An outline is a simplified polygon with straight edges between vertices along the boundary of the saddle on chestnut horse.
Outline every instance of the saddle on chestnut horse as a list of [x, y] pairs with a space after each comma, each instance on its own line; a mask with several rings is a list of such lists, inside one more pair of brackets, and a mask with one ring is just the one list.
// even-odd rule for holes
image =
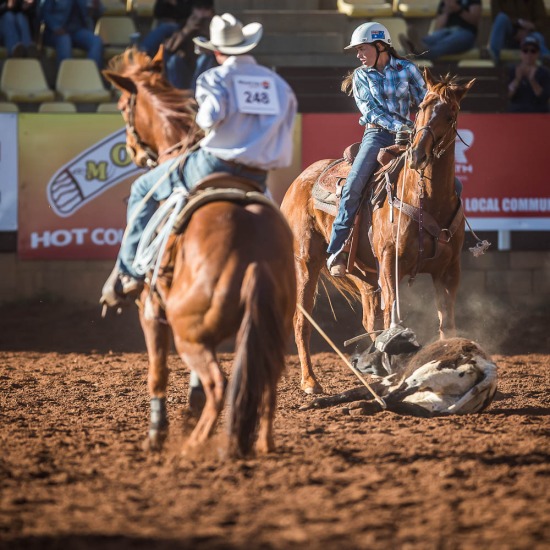
[[[315, 208], [323, 211], [333, 216], [337, 214], [340, 196], [353, 162], [360, 147], [360, 143], [354, 143], [345, 149], [343, 157], [332, 162], [321, 174], [314, 185], [312, 194]], [[388, 183], [392, 188], [405, 161], [404, 153], [406, 149], [406, 145], [392, 145], [381, 149], [378, 155], [378, 160], [380, 167], [372, 176], [364, 189], [362, 201], [368, 198], [374, 210], [383, 203], [387, 193]]]
[[[360, 272], [373, 271], [356, 258], [360, 234], [359, 228], [361, 224], [363, 213], [368, 214], [369, 241], [371, 237], [371, 220], [373, 211], [382, 206], [388, 193], [393, 194], [394, 187], [405, 160], [405, 153], [407, 146], [395, 144], [381, 149], [377, 157], [380, 167], [372, 176], [362, 192], [361, 204], [356, 213], [352, 229], [343, 250], [348, 252], [348, 271], [351, 272], [356, 265]], [[337, 213], [342, 190], [354, 160], [360, 147], [360, 143], [354, 143], [345, 149], [343, 157], [331, 163], [321, 174], [315, 183], [312, 192], [314, 207], [335, 217]]]

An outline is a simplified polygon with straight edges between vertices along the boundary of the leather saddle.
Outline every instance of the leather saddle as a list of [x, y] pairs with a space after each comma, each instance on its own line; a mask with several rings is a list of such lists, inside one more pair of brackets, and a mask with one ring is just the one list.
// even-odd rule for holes
[[[314, 207], [336, 217], [341, 193], [354, 160], [359, 150], [360, 143], [354, 143], [345, 149], [343, 157], [332, 162], [321, 174], [315, 183], [313, 189]], [[392, 186], [397, 179], [399, 173], [404, 164], [404, 153], [407, 147], [403, 145], [393, 145], [381, 149], [378, 155], [379, 168], [373, 175], [365, 187], [362, 199], [369, 198], [373, 208], [379, 207], [384, 201], [387, 189], [386, 184], [388, 180]]]
[[173, 228], [173, 233], [179, 234], [183, 232], [191, 217], [196, 210], [208, 203], [218, 201], [224, 201], [235, 202], [241, 204], [249, 204], [256, 203], [265, 204], [278, 210], [276, 204], [270, 199], [264, 195], [262, 186], [251, 180], [222, 172], [217, 172], [208, 175], [199, 182], [193, 189], [190, 194], [187, 202], [177, 218]]
[[[348, 258], [347, 271], [363, 278], [369, 272], [377, 272], [360, 260], [358, 256], [361, 222], [364, 214], [368, 216], [369, 238], [372, 247], [371, 235], [372, 231], [371, 222], [372, 212], [382, 206], [389, 190], [393, 189], [405, 161], [406, 145], [399, 145], [395, 144], [386, 148], [382, 148], [378, 155], [379, 168], [370, 179], [364, 189], [361, 201], [362, 206], [358, 210], [354, 220], [353, 227], [344, 247], [344, 251], [348, 251]], [[315, 208], [335, 217], [337, 213], [341, 194], [352, 164], [360, 147], [360, 143], [355, 143], [346, 148], [342, 158], [334, 161], [321, 173], [314, 185], [312, 192]]]

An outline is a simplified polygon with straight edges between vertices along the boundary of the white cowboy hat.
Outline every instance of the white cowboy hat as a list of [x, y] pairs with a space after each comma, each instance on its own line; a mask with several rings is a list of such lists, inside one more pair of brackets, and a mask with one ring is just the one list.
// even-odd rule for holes
[[220, 16], [214, 16], [210, 24], [210, 41], [201, 36], [193, 39], [194, 43], [201, 48], [220, 52], [227, 55], [237, 55], [245, 53], [252, 50], [259, 42], [263, 33], [263, 26], [259, 23], [251, 23], [243, 27], [241, 22], [228, 12]]

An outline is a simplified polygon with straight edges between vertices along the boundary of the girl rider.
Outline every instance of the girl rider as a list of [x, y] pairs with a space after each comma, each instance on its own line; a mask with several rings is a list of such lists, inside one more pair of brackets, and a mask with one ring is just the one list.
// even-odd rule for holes
[[345, 49], [355, 49], [361, 64], [343, 83], [342, 90], [348, 92], [352, 88], [354, 98], [362, 116], [359, 121], [365, 128], [360, 148], [342, 191], [338, 212], [333, 224], [331, 236], [327, 251], [329, 255], [327, 265], [332, 276], [342, 277], [346, 274], [347, 254], [343, 249], [352, 227], [354, 218], [359, 205], [363, 189], [378, 165], [377, 156], [380, 149], [394, 144], [396, 132], [412, 128], [411, 115], [411, 108], [419, 106], [426, 92], [425, 82], [418, 68], [411, 62], [400, 57], [392, 46], [391, 38], [387, 28], [376, 22], [368, 22], [361, 25], [353, 32], [350, 43]]

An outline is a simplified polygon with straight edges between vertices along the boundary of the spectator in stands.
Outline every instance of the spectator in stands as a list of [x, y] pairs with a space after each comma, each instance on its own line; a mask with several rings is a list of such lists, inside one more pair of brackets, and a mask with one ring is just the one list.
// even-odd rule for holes
[[33, 24], [35, 13], [35, 0], [0, 0], [0, 37], [2, 37], [8, 53], [8, 57], [37, 57], [37, 48], [33, 38]]
[[434, 31], [419, 40], [414, 27], [409, 25], [407, 31], [408, 36], [399, 35], [400, 42], [405, 49], [422, 58], [434, 60], [442, 56], [463, 53], [474, 47], [482, 13], [481, 0], [440, 0], [434, 24]]
[[342, 89], [348, 93], [352, 90], [357, 105], [361, 114], [360, 123], [365, 129], [360, 148], [354, 161], [342, 191], [338, 212], [333, 224], [331, 236], [327, 251], [329, 255], [327, 266], [332, 276], [341, 277], [346, 275], [347, 254], [344, 249], [351, 230], [364, 188], [378, 164], [377, 157], [380, 149], [394, 144], [397, 132], [410, 131], [413, 125], [410, 118], [411, 111], [420, 104], [426, 93], [426, 87], [424, 79], [418, 68], [411, 61], [400, 58], [393, 47], [390, 35], [386, 27], [376, 22], [369, 22], [361, 25], [353, 32], [350, 43], [345, 49], [355, 49], [362, 65], [344, 80]]
[[177, 88], [195, 90], [197, 77], [203, 72], [217, 65], [213, 52], [201, 48], [193, 43], [193, 38], [200, 36], [208, 36], [210, 23], [214, 14], [213, 0], [193, 0], [192, 11], [184, 26], [164, 42], [164, 60], [166, 77], [171, 84]]
[[103, 44], [101, 38], [93, 33], [91, 21], [88, 16], [88, 8], [86, 0], [42, 0], [40, 7], [40, 15], [45, 24], [44, 37], [44, 43], [55, 47], [58, 65], [65, 59], [72, 58], [72, 48], [76, 47], [86, 50], [88, 58], [95, 61], [100, 70], [103, 64]]
[[172, 35], [180, 30], [187, 20], [191, 13], [193, 0], [156, 0], [153, 11], [153, 16], [157, 23], [154, 27], [143, 39], [138, 48], [146, 52], [151, 58], [156, 54], [161, 44]]
[[518, 113], [544, 113], [549, 112], [550, 86], [550, 72], [547, 68], [538, 65], [540, 53], [540, 44], [535, 36], [529, 35], [522, 41], [520, 62], [510, 68], [508, 91], [509, 105], [509, 111]]
[[535, 36], [539, 43], [542, 56], [548, 56], [550, 52], [545, 42], [543, 34], [547, 33], [549, 29], [549, 22], [545, 7], [544, 0], [491, 0], [491, 12], [493, 20], [489, 44], [489, 51], [495, 61], [500, 62], [501, 49], [519, 49], [524, 38], [529, 35]]
[[[133, 182], [128, 205], [128, 218], [131, 222], [120, 248], [116, 269], [105, 284], [101, 301], [109, 305], [116, 305], [121, 296], [137, 295], [143, 287], [143, 276], [137, 273], [133, 264], [141, 234], [154, 213], [160, 201], [166, 199], [176, 187], [183, 186], [190, 190], [202, 179], [215, 172], [224, 172], [254, 181], [265, 190], [268, 170], [288, 166], [292, 156], [292, 131], [297, 108], [297, 100], [290, 86], [276, 73], [258, 64], [250, 53], [262, 38], [263, 28], [260, 23], [251, 23], [245, 26], [232, 15], [227, 13], [220, 16], [214, 16], [210, 25], [210, 41], [194, 39], [203, 48], [213, 52], [219, 65], [198, 76], [196, 95], [199, 108], [195, 122], [208, 133], [198, 147], [187, 155], [182, 169], [174, 169], [181, 164], [183, 156], [160, 164]], [[264, 85], [260, 93], [254, 86], [260, 80]], [[251, 96], [256, 96], [249, 104], [245, 100]]]

